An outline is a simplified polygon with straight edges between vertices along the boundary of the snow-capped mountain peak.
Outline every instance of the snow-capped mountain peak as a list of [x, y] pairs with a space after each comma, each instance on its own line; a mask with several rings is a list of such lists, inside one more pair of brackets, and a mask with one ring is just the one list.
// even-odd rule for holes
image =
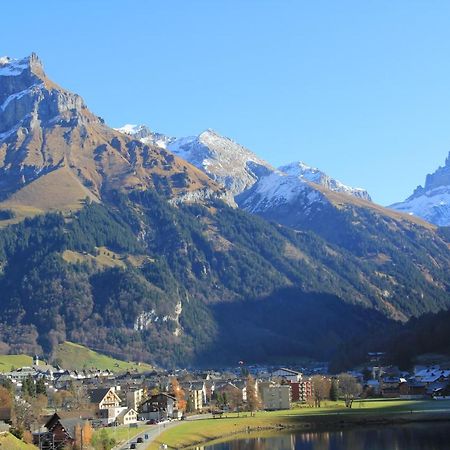
[[259, 158], [252, 152], [243, 146], [211, 129], [207, 129], [197, 136], [192, 136], [179, 138], [169, 137], [162, 134], [152, 132], [145, 126], [125, 125], [117, 130], [127, 134], [133, 133], [133, 136], [148, 144], [150, 143], [167, 149], [203, 171], [214, 180], [226, 187], [233, 195], [237, 195], [250, 187], [262, 176], [275, 170], [271, 165]]
[[23, 75], [25, 71], [31, 74], [39, 75], [43, 75], [43, 68], [42, 63], [38, 56], [34, 52], [30, 56], [20, 59], [15, 59], [8, 56], [4, 56], [0, 57], [0, 77], [15, 77]]
[[0, 57], [0, 76], [14, 76], [19, 75], [29, 66], [28, 58], [26, 58], [19, 60], [11, 58], [7, 56], [2, 56], [4, 57]]
[[413, 194], [404, 201], [391, 205], [390, 208], [413, 215], [420, 217], [430, 222], [440, 226], [450, 226], [450, 152], [446, 159], [444, 166], [439, 167], [434, 173], [427, 175], [424, 187], [419, 186], [414, 190]]
[[333, 178], [316, 168], [307, 165], [299, 160], [286, 165], [279, 167], [279, 170], [287, 174], [297, 177], [303, 181], [315, 183], [323, 186], [335, 192], [343, 193], [367, 200], [371, 202], [371, 198], [367, 191], [361, 188], [357, 188], [351, 187]]
[[318, 203], [325, 203], [326, 201], [323, 195], [318, 191], [314, 189], [306, 182], [297, 176], [287, 174], [279, 170], [276, 170], [271, 173], [260, 178], [249, 190], [244, 192], [236, 198], [240, 207], [254, 213], [264, 213], [287, 207], [295, 202], [297, 208], [302, 208], [302, 213], [307, 214], [311, 205]]
[[298, 161], [281, 167], [277, 170], [250, 150], [231, 139], [223, 136], [211, 129], [207, 129], [197, 136], [175, 138], [152, 132], [146, 126], [126, 125], [117, 130], [131, 135], [146, 143], [150, 143], [166, 148], [178, 156], [194, 165], [233, 194], [237, 203], [243, 208], [255, 213], [265, 213], [282, 208], [285, 214], [289, 208], [294, 209], [296, 214], [309, 214], [312, 207], [327, 204], [326, 197], [312, 183], [319, 184], [331, 190], [367, 200], [372, 200], [366, 190], [350, 187], [330, 177], [323, 172]]

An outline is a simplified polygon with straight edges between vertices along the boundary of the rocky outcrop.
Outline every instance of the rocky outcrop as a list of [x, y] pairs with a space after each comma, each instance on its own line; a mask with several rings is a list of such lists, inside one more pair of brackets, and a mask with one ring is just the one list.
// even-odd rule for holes
[[426, 176], [425, 185], [417, 187], [411, 196], [404, 201], [391, 205], [390, 208], [412, 215], [422, 218], [431, 223], [441, 226], [450, 226], [450, 153], [445, 162], [444, 166], [440, 167], [433, 173]]
[[[86, 187], [96, 199], [100, 199], [112, 190], [128, 191], [152, 188], [171, 198], [184, 198], [201, 199], [203, 191], [208, 191], [210, 197], [217, 196], [223, 198], [223, 188], [215, 183], [202, 172], [168, 151], [150, 143], [146, 143], [109, 128], [102, 119], [91, 113], [80, 96], [58, 86], [48, 78], [38, 57], [34, 54], [18, 61], [4, 56], [0, 61], [0, 199], [5, 200], [40, 177], [65, 166], [74, 175], [79, 185], [78, 193], [84, 196]], [[54, 196], [56, 191], [67, 192], [53, 183], [49, 192], [43, 191], [42, 195]], [[67, 208], [77, 207], [73, 203], [78, 194], [67, 197]], [[64, 177], [53, 177], [53, 181], [64, 182]], [[40, 183], [41, 189], [45, 183]]]

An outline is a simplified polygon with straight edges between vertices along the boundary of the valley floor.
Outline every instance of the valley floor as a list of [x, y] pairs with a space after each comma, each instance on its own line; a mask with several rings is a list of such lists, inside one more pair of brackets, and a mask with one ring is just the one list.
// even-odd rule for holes
[[192, 421], [182, 422], [178, 425], [164, 432], [148, 446], [146, 450], [158, 450], [164, 443], [170, 448], [182, 449], [207, 442], [215, 442], [233, 439], [245, 433], [273, 431], [292, 428], [301, 429], [309, 429], [314, 428], [321, 429], [350, 426], [377, 424], [383, 425], [387, 424], [443, 420], [450, 420], [450, 401], [381, 399], [355, 401], [352, 409], [345, 408], [343, 402], [324, 402], [322, 408], [316, 408], [304, 406], [289, 410], [266, 412], [257, 412], [253, 418], [248, 412], [238, 414], [232, 413], [221, 419], [214, 419], [208, 418]]

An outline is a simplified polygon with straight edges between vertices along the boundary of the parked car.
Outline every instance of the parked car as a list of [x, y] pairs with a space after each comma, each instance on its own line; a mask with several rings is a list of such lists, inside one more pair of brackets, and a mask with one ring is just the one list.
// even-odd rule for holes
[[130, 448], [131, 449], [136, 449], [137, 448], [136, 444], [137, 445], [136, 443], [131, 443]]
[[147, 421], [146, 424], [157, 424], [157, 420], [155, 419], [151, 419]]

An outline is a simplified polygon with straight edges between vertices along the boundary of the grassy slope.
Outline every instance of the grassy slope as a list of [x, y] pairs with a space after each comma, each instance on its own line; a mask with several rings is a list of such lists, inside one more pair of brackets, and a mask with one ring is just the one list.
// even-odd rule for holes
[[61, 255], [66, 262], [75, 264], [78, 263], [84, 263], [93, 264], [94, 262], [101, 268], [117, 267], [126, 268], [128, 264], [134, 267], [140, 267], [147, 262], [154, 262], [154, 260], [146, 255], [132, 255], [120, 254], [113, 251], [106, 247], [99, 247], [97, 256], [87, 253], [82, 253], [71, 250], [65, 250]]
[[86, 263], [91, 264], [95, 261], [99, 266], [103, 268], [110, 267], [117, 267], [126, 268], [126, 264], [122, 260], [122, 256], [110, 250], [105, 247], [99, 247], [99, 254], [95, 256], [89, 254], [85, 254], [78, 252], [70, 250], [65, 250], [62, 255], [64, 260], [69, 263]]
[[0, 355], [0, 373], [9, 372], [13, 368], [17, 368], [25, 366], [32, 366], [32, 357], [27, 355]]
[[94, 195], [84, 186], [81, 183], [70, 169], [63, 167], [42, 176], [13, 194], [5, 201], [0, 204], [13, 210], [16, 208], [28, 207], [43, 211], [57, 211], [78, 210], [83, 206], [83, 200], [87, 197], [94, 201], [98, 201]]
[[443, 412], [444, 408], [450, 415], [450, 401], [412, 401], [396, 399], [392, 400], [368, 400], [355, 402], [353, 408], [349, 410], [340, 402], [335, 403], [329, 402], [321, 408], [303, 407], [284, 411], [258, 412], [255, 417], [250, 417], [249, 413], [242, 413], [239, 418], [234, 414], [230, 414], [228, 418], [218, 419], [208, 419], [189, 422], [189, 420], [165, 432], [155, 441], [149, 445], [148, 450], [156, 450], [162, 442], [173, 448], [184, 448], [202, 442], [234, 437], [241, 433], [247, 432], [249, 427], [253, 430], [258, 429], [275, 429], [280, 426], [301, 426], [310, 422], [331, 423], [345, 419], [351, 421], [363, 421], [369, 419], [385, 419], [395, 415], [413, 419], [422, 418], [422, 414], [429, 414]]
[[60, 359], [63, 367], [69, 369], [97, 368], [106, 370], [109, 369], [115, 372], [124, 372], [130, 370], [135, 370], [142, 372], [152, 370], [151, 366], [143, 363], [139, 364], [132, 362], [126, 362], [101, 354], [81, 345], [69, 342], [64, 342], [66, 343], [59, 344], [56, 350], [55, 355], [56, 358]]
[[102, 428], [95, 431], [93, 435], [92, 444], [96, 449], [101, 447], [100, 442], [101, 434], [105, 433], [110, 438], [115, 440], [116, 444], [119, 444], [128, 440], [150, 428], [149, 426], [139, 426], [135, 428], [123, 427], [114, 427]]
[[413, 223], [424, 227], [431, 230], [435, 230], [437, 227], [421, 218], [384, 207], [366, 200], [330, 190], [323, 186], [315, 183], [309, 183], [315, 188], [322, 192], [328, 199], [328, 200], [338, 208], [350, 204], [359, 207], [367, 208], [375, 211], [382, 215], [387, 216], [395, 220]]
[[14, 436], [8, 433], [5, 435], [0, 435], [0, 449], [9, 450], [32, 450], [38, 448], [33, 445], [24, 443], [24, 442], [18, 439]]

